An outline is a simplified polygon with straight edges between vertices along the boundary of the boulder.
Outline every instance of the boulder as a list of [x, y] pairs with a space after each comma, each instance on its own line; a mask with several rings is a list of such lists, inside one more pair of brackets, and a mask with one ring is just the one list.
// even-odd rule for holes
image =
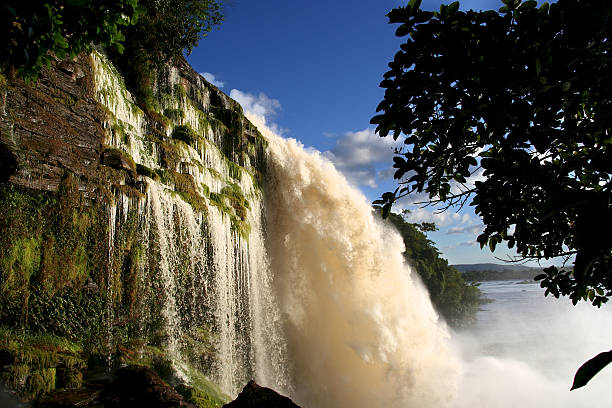
[[181, 395], [172, 387], [163, 381], [156, 372], [147, 367], [132, 366], [119, 369], [115, 374], [115, 378], [104, 393], [103, 399], [106, 406], [121, 407], [135, 407], [139, 406], [151, 408], [193, 407], [193, 405], [184, 401]]
[[301, 408], [290, 399], [277, 393], [277, 392], [269, 388], [259, 386], [255, 381], [251, 380], [246, 385], [235, 400], [223, 406], [223, 408]]

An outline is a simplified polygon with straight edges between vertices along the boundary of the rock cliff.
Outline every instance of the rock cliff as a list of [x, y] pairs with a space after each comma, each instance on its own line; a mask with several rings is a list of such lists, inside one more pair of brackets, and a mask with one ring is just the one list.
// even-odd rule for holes
[[193, 399], [217, 407], [229, 399], [223, 393], [236, 393], [253, 373], [253, 357], [262, 352], [259, 339], [252, 333], [254, 325], [264, 324], [252, 304], [266, 298], [266, 277], [253, 272], [263, 260], [261, 185], [264, 171], [266, 140], [244, 116], [240, 106], [197, 74], [185, 61], [157, 72], [147, 106], [139, 106], [125, 85], [122, 76], [101, 50], [74, 60], [55, 61], [32, 86], [5, 72], [0, 75], [0, 225], [2, 232], [0, 239], [0, 368], [3, 380], [27, 398], [38, 398], [56, 389], [79, 389], [96, 368], [135, 364], [152, 367]]

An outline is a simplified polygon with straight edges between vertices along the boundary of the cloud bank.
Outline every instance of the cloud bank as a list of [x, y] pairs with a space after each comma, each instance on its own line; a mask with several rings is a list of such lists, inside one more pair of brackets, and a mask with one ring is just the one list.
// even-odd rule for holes
[[[380, 180], [392, 178], [393, 172], [391, 168], [395, 147], [400, 145], [391, 138], [381, 138], [375, 134], [374, 129], [367, 128], [363, 130], [354, 132], [347, 132], [338, 139], [335, 146], [322, 154], [332, 161], [335, 165], [353, 184], [366, 186], [376, 188]], [[388, 167], [381, 171], [380, 167]]]

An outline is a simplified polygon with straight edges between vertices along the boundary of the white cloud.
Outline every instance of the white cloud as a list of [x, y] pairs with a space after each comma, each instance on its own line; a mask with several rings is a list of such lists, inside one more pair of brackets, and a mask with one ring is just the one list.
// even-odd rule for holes
[[455, 249], [461, 247], [474, 247], [479, 248], [479, 244], [476, 240], [475, 237], [474, 239], [460, 242], [448, 245], [443, 247], [444, 250], [448, 250]]
[[232, 89], [229, 96], [240, 104], [244, 110], [244, 111], [257, 116], [263, 121], [265, 125], [278, 135], [282, 135], [286, 133], [288, 129], [282, 128], [272, 121], [281, 109], [281, 104], [277, 99], [271, 98], [261, 92], [257, 95], [241, 91], [236, 89]]
[[377, 187], [377, 182], [394, 174], [384, 170], [378, 170], [382, 166], [391, 166], [395, 147], [399, 146], [400, 142], [396, 142], [391, 138], [382, 138], [375, 134], [374, 129], [367, 128], [363, 130], [354, 132], [347, 132], [336, 141], [336, 145], [330, 150], [323, 153], [324, 156], [331, 160], [334, 164], [353, 184], [373, 187]]
[[452, 227], [448, 229], [447, 234], [464, 234], [462, 233], [475, 234], [473, 235], [480, 234], [483, 230], [485, 225], [481, 224], [472, 224], [474, 225], [462, 226], [458, 226]]
[[219, 88], [223, 88], [224, 86], [224, 82], [220, 80], [218, 80], [214, 74], [207, 72], [203, 72], [199, 74], [205, 78], [208, 82], [215, 86]]
[[473, 220], [469, 213], [462, 214], [449, 210], [442, 212], [430, 211], [425, 208], [420, 208], [409, 208], [410, 212], [405, 217], [407, 221], [412, 223], [431, 222], [435, 223], [439, 227], [448, 227], [452, 225], [451, 229], [470, 223]]

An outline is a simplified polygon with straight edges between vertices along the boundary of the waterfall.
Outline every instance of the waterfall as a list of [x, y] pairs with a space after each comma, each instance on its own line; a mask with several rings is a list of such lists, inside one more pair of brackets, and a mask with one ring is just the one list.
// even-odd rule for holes
[[[138, 320], [132, 327], [115, 329], [137, 334], [143, 344], [163, 349], [180, 381], [189, 382], [196, 368], [233, 398], [250, 378], [291, 397], [306, 408], [347, 407], [442, 407], [450, 405], [454, 395], [458, 364], [448, 345], [449, 334], [433, 309], [425, 289], [404, 262], [402, 239], [373, 216], [369, 202], [319, 153], [308, 151], [295, 140], [285, 140], [270, 132], [259, 117], [250, 118], [268, 142], [266, 165], [263, 169], [263, 140], [226, 96], [208, 88], [197, 78], [170, 68], [154, 87], [166, 125], [158, 131], [137, 107], [119, 75], [104, 55], [95, 52], [92, 58], [98, 100], [106, 109], [104, 146], [123, 152], [139, 166], [112, 188], [114, 198], [109, 206], [109, 297], [118, 304], [108, 310], [109, 350], [113, 343], [114, 318], [123, 323]], [[189, 143], [174, 138], [173, 129], [182, 124], [198, 135]]]
[[[189, 355], [185, 338], [192, 331], [206, 326], [210, 328], [211, 341], [215, 349], [215, 357], [207, 374], [229, 395], [235, 395], [250, 378], [255, 377], [265, 383], [279, 377], [271, 366], [275, 359], [267, 357], [268, 347], [261, 338], [279, 332], [267, 318], [274, 309], [270, 290], [269, 277], [260, 224], [261, 213], [252, 212], [250, 220], [254, 224], [247, 241], [233, 230], [227, 216], [213, 206], [209, 206], [207, 215], [193, 211], [191, 205], [149, 178], [143, 226], [144, 233], [148, 234], [147, 224], [151, 229], [148, 249], [157, 253], [147, 275], [159, 277], [160, 284], [163, 324], [166, 338], [165, 346], [178, 374], [188, 380], [188, 373], [183, 371], [184, 353]], [[255, 210], [260, 209], [260, 203], [255, 202]]]
[[266, 129], [263, 122], [257, 117], [249, 117], [270, 142], [267, 174], [269, 179], [266, 189], [266, 208], [267, 244], [278, 304], [282, 313], [287, 356], [290, 367], [291, 395], [305, 407], [441, 407], [449, 405], [453, 398], [458, 365], [448, 345], [449, 334], [439, 321], [426, 291], [402, 259], [403, 243], [398, 234], [375, 219], [369, 203], [361, 193], [349, 186], [345, 178], [320, 153], [307, 151], [297, 141], [282, 139]]

